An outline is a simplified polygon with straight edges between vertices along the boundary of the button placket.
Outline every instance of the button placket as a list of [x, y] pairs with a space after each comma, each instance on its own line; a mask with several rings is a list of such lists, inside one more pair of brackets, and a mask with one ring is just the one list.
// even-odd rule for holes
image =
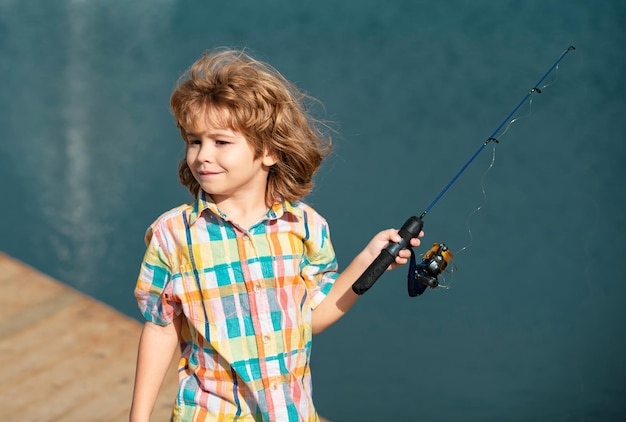
[[[255, 256], [257, 255], [257, 251], [255, 243], [254, 244], [252, 233], [246, 231], [242, 233], [242, 238], [245, 244], [246, 248], [250, 248], [252, 250], [252, 254]], [[256, 273], [252, 275], [254, 280], [253, 288], [253, 292], [259, 293], [263, 287], [261, 279], [262, 279], [262, 274], [256, 274]]]

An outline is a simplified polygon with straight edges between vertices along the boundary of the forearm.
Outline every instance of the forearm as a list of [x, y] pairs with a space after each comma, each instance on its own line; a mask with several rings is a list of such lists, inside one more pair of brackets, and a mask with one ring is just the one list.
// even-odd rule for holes
[[[337, 278], [327, 297], [313, 310], [312, 321], [312, 329], [314, 334], [320, 333], [339, 319], [349, 310], [359, 297], [352, 289], [353, 284], [365, 271], [380, 253], [390, 242], [397, 243], [402, 240], [396, 229], [388, 229], [377, 234], [364, 249]], [[411, 252], [407, 249], [402, 249], [388, 268], [393, 268], [407, 263]], [[410, 247], [417, 247], [421, 243], [416, 236], [410, 240]], [[423, 236], [423, 232], [420, 232], [419, 237]]]
[[138, 351], [136, 375], [130, 417], [131, 422], [148, 422], [153, 409], [160, 389], [170, 364], [173, 355], [178, 345], [178, 335], [180, 324], [180, 318], [173, 323], [163, 327], [149, 322], [145, 323], [140, 339]]

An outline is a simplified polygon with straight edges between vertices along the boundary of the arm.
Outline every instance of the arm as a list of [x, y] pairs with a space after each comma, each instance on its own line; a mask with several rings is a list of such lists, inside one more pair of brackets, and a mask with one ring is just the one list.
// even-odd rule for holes
[[[402, 240], [396, 229], [390, 229], [381, 232], [376, 235], [362, 252], [358, 254], [346, 269], [338, 276], [326, 298], [314, 309], [312, 314], [313, 334], [318, 334], [340, 319], [352, 306], [359, 297], [351, 288], [354, 283], [387, 245], [392, 242], [396, 243]], [[400, 251], [390, 269], [407, 263], [410, 253], [408, 248]], [[420, 243], [418, 238], [413, 238], [410, 245], [416, 248]], [[419, 235], [423, 236], [423, 232]]]
[[154, 406], [161, 386], [178, 343], [182, 317], [178, 316], [170, 325], [162, 326], [149, 322], [145, 323], [140, 337], [134, 389], [130, 417], [131, 422], [149, 421]]

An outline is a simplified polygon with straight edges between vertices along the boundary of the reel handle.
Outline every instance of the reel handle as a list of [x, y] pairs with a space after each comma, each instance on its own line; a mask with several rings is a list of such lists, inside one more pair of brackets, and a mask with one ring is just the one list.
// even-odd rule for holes
[[405, 249], [410, 243], [410, 239], [418, 236], [422, 229], [423, 225], [422, 219], [412, 215], [404, 224], [398, 232], [402, 239], [399, 243], [392, 243], [382, 250], [378, 256], [368, 267], [352, 286], [352, 289], [356, 294], [361, 295], [371, 288], [378, 279], [394, 261], [400, 250]]

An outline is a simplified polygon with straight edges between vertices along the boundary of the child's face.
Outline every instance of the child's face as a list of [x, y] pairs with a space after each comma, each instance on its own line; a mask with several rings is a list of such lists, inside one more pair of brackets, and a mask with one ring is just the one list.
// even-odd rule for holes
[[193, 175], [205, 192], [209, 193], [216, 202], [231, 198], [257, 198], [260, 194], [264, 197], [266, 188], [269, 169], [276, 161], [271, 155], [266, 153], [256, 158], [252, 146], [241, 133], [226, 127], [219, 122], [229, 121], [223, 117], [224, 110], [210, 110], [204, 114], [207, 118], [198, 118], [193, 128], [185, 128], [187, 141], [186, 154], [186, 161]]

